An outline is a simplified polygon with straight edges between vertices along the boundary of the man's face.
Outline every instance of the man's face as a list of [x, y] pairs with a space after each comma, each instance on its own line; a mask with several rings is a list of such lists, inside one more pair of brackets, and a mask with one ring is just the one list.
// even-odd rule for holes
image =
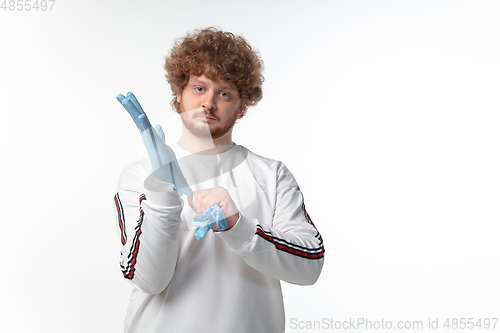
[[177, 94], [177, 100], [180, 105], [179, 109], [182, 121], [185, 127], [193, 134], [199, 137], [217, 139], [223, 136], [229, 132], [235, 123], [242, 110], [242, 106], [237, 88], [232, 84], [226, 81], [213, 81], [203, 74], [200, 76], [191, 76], [189, 81], [181, 93]]

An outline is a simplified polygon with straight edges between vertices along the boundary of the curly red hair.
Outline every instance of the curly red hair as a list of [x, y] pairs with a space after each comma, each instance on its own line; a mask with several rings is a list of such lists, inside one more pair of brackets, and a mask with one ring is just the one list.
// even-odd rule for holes
[[247, 107], [256, 105], [262, 98], [262, 84], [264, 80], [262, 73], [264, 65], [257, 51], [252, 49], [244, 38], [214, 27], [197, 30], [176, 41], [165, 61], [166, 78], [171, 87], [174, 97], [171, 103], [174, 109], [179, 113], [179, 104], [175, 96], [182, 91], [189, 81], [191, 75], [200, 75], [205, 74], [210, 80], [225, 80], [233, 84], [237, 87], [241, 101], [244, 106], [241, 114], [238, 119], [242, 118], [246, 113]]

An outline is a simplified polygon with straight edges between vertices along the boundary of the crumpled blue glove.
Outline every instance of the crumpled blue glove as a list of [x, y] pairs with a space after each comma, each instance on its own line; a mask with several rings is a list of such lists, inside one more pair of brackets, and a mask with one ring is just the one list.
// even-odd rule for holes
[[175, 185], [177, 190], [185, 194], [193, 199], [193, 193], [182, 173], [178, 164], [174, 151], [167, 145], [163, 142], [165, 137], [161, 126], [157, 125], [154, 131], [148, 118], [136, 98], [132, 92], [128, 92], [126, 97], [120, 94], [116, 97], [131, 116], [140, 132], [143, 141], [147, 151], [151, 163], [154, 176], [161, 181]]
[[215, 223], [217, 223], [218, 230], [222, 231], [227, 228], [227, 222], [224, 215], [222, 209], [217, 205], [208, 208], [203, 214], [197, 215], [193, 217], [193, 226], [198, 229], [194, 236], [198, 239], [200, 239], [205, 236]]

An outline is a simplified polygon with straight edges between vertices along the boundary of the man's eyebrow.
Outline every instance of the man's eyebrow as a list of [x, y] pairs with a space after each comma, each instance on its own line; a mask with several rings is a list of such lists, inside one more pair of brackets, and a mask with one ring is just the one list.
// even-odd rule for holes
[[238, 89], [232, 85], [224, 83], [222, 85], [221, 83], [221, 88], [225, 90], [233, 90], [237, 91]]
[[198, 77], [192, 77], [191, 80], [192, 81], [196, 83], [206, 84], [206, 80], [199, 79]]
[[[238, 89], [232, 85], [228, 83], [218, 83], [219, 87], [224, 90], [232, 90], [237, 91]], [[191, 81], [195, 84], [199, 84], [206, 85], [208, 82], [209, 81], [205, 79], [201, 79], [198, 77], [193, 77]]]

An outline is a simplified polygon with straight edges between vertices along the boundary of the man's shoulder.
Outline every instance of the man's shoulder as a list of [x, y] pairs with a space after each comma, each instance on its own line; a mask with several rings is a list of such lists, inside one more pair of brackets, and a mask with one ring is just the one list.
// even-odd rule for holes
[[143, 183], [145, 178], [151, 173], [151, 166], [148, 158], [143, 158], [145, 159], [138, 160], [129, 164], [122, 170], [118, 180], [117, 190], [122, 189], [127, 189], [134, 188], [138, 189], [143, 187]]
[[257, 162], [263, 166], [266, 166], [271, 169], [277, 171], [280, 167], [280, 166], [284, 165], [281, 161], [273, 159], [257, 154], [245, 147], [241, 145], [238, 145], [238, 147], [241, 151], [241, 154], [245, 156], [253, 162], [251, 163], [253, 163]]
[[266, 169], [267, 172], [275, 174], [278, 187], [298, 187], [298, 186], [293, 175], [287, 167], [282, 161], [273, 159], [259, 155], [251, 151], [243, 146], [239, 146], [245, 151], [253, 166], [255, 172], [255, 166], [260, 166], [261, 169]]
[[151, 173], [151, 166], [150, 162], [148, 158], [142, 158], [144, 159], [137, 160], [133, 162], [126, 165], [122, 172], [123, 173], [131, 172], [134, 173], [144, 173], [148, 174]]

